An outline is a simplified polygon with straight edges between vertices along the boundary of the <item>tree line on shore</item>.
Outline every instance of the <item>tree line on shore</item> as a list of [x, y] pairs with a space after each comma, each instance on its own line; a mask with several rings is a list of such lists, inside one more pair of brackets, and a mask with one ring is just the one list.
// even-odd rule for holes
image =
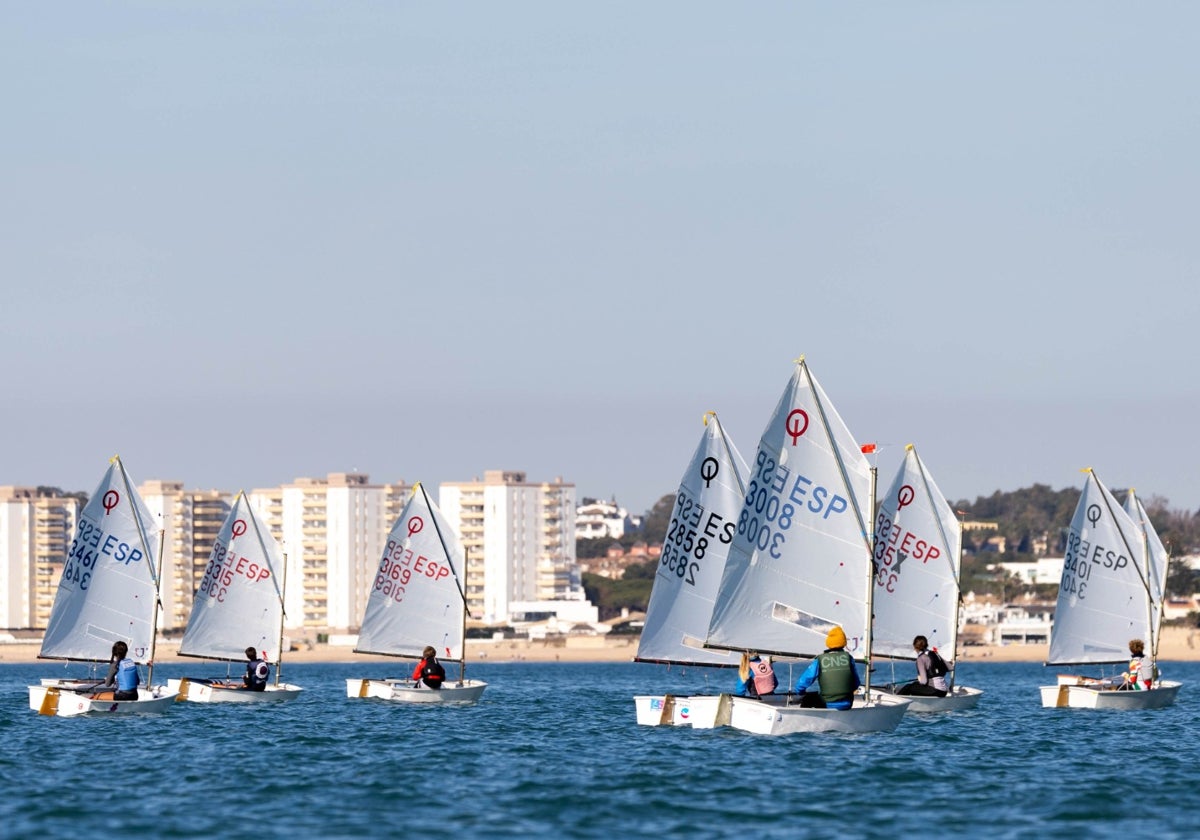
[[[1079, 488], [1054, 489], [1040, 483], [1025, 488], [978, 497], [972, 502], [964, 499], [950, 502], [964, 523], [962, 590], [1011, 599], [1030, 594], [1052, 599], [1058, 587], [1025, 584], [996, 570], [998, 563], [1036, 560], [1043, 556], [1063, 556], [1069, 524], [1079, 499]], [[622, 610], [644, 611], [648, 602], [658, 560], [628, 566], [621, 580], [584, 573], [583, 582], [588, 599], [599, 608], [602, 620], [620, 615]], [[1195, 553], [1200, 546], [1200, 513], [1170, 509], [1168, 500], [1160, 496], [1139, 496], [1160, 538], [1173, 558]], [[627, 549], [638, 542], [661, 546], [668, 528], [675, 501], [674, 493], [661, 497], [642, 519], [641, 529], [618, 538], [583, 539], [575, 541], [578, 559], [602, 557], [615, 542]], [[1188, 596], [1200, 589], [1200, 573], [1179, 562], [1170, 565], [1166, 587], [1169, 596]], [[1115, 496], [1122, 501], [1127, 490], [1113, 490]], [[970, 528], [969, 523], [987, 523], [987, 528]]]

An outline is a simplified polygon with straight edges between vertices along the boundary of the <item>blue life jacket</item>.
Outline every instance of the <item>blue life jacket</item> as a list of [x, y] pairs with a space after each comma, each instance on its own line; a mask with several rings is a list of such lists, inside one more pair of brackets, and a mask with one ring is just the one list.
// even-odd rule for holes
[[116, 678], [117, 691], [131, 691], [136, 690], [140, 681], [136, 664], [131, 658], [124, 658], [119, 663]]

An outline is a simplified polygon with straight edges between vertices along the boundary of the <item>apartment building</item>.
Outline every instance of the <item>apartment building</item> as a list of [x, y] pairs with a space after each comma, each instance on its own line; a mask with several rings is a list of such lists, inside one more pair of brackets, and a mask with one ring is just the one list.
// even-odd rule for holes
[[553, 615], [568, 621], [597, 621], [596, 608], [586, 601], [575, 556], [575, 486], [557, 478], [552, 482], [529, 482], [524, 471], [489, 470], [481, 480], [439, 484], [439, 506], [459, 535], [466, 553], [465, 590], [471, 618], [489, 625], [536, 620]]
[[371, 484], [366, 473], [332, 473], [323, 478], [298, 478], [292, 483], [278, 488], [256, 489], [248, 495], [252, 506], [281, 544], [287, 558], [285, 606], [285, 628], [307, 634], [355, 632], [364, 611], [388, 532], [410, 491], [406, 484]]
[[[472, 618], [492, 624], [532, 621], [555, 616], [567, 622], [596, 622], [596, 610], [585, 598], [575, 557], [575, 487], [559, 478], [551, 482], [528, 482], [523, 471], [488, 471], [483, 480], [442, 484], [438, 503], [460, 535], [466, 552], [463, 584]], [[323, 478], [299, 478], [281, 487], [249, 490], [247, 496], [256, 513], [280, 543], [285, 554], [285, 630], [297, 637], [357, 632], [388, 534], [413, 489], [405, 483], [372, 484], [363, 473], [332, 473]], [[55, 488], [0, 487], [0, 628], [45, 628], [63, 566], [85, 499], [83, 493], [65, 494]], [[181, 481], [153, 480], [139, 485], [138, 491], [163, 530], [160, 628], [166, 632], [183, 631], [215, 540], [232, 506], [233, 493], [220, 490], [188, 490]]]
[[57, 586], [83, 503], [79, 495], [64, 495], [59, 488], [2, 486], [0, 490], [0, 628], [44, 628], [48, 622]]
[[185, 489], [182, 481], [151, 480], [138, 485], [138, 491], [150, 512], [158, 518], [159, 526], [163, 532], [160, 595], [162, 603], [159, 625], [164, 632], [181, 631], [186, 628], [194, 600], [194, 595], [209, 559], [213, 544], [232, 506], [232, 498], [228, 492], [217, 490], [198, 491]]

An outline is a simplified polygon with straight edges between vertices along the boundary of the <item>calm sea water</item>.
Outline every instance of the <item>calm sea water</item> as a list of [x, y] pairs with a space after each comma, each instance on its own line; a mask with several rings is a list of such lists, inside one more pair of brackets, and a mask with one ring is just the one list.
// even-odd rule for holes
[[[57, 663], [0, 666], [0, 779], [0, 835], [7, 838], [88, 835], [166, 837], [351, 837], [453, 833], [473, 837], [903, 837], [919, 835], [1005, 837], [1194, 837], [1200, 827], [1200, 664], [1164, 663], [1164, 673], [1185, 682], [1176, 706], [1141, 714], [1041, 709], [1037, 687], [1055, 675], [1038, 664], [964, 663], [959, 679], [987, 691], [977, 710], [949, 715], [907, 716], [894, 733], [858, 736], [808, 735], [768, 738], [732, 731], [636, 726], [632, 694], [669, 690], [680, 693], [728, 688], [732, 673], [637, 664], [482, 663], [469, 665], [469, 674], [491, 684], [475, 707], [424, 708], [345, 698], [345, 677], [401, 674], [404, 666], [374, 663], [285, 665], [285, 677], [307, 689], [297, 701], [251, 707], [183, 703], [160, 715], [60, 719], [43, 717], [28, 709], [26, 685], [65, 670]], [[222, 674], [201, 664], [156, 667], [155, 677]]]

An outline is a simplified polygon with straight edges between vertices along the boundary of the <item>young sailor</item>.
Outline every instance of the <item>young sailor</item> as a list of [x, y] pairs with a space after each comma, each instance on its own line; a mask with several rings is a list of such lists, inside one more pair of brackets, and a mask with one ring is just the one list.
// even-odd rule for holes
[[738, 671], [738, 680], [736, 686], [736, 693], [741, 696], [760, 696], [773, 693], [778, 685], [778, 680], [774, 673], [769, 658], [762, 658], [757, 653], [744, 652], [742, 656]]
[[269, 665], [264, 659], [258, 657], [255, 647], [246, 647], [245, 653], [249, 661], [243, 680], [244, 688], [253, 691], [265, 691], [269, 676]]
[[423, 658], [419, 660], [412, 675], [413, 681], [422, 682], [431, 689], [441, 689], [445, 676], [445, 668], [436, 660], [436, 649], [431, 646], [426, 646], [423, 651]]
[[[835, 626], [829, 632], [825, 641], [826, 650], [811, 662], [795, 684], [795, 691], [801, 694], [801, 707], [847, 710], [852, 707], [854, 691], [861, 685], [853, 658], [845, 649], [847, 641], [844, 630], [839, 626]], [[819, 687], [817, 692], [806, 691], [815, 681]]]

